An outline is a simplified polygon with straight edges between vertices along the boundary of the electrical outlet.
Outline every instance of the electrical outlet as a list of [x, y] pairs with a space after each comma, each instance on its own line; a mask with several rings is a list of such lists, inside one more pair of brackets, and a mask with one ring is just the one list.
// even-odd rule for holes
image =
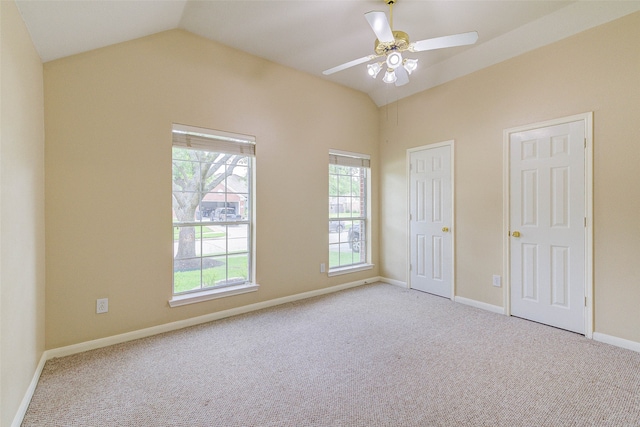
[[321, 263], [320, 266], [320, 273], [325, 273], [326, 269], [325, 267], [325, 263]]
[[96, 308], [96, 312], [97, 314], [106, 313], [108, 312], [108, 298], [100, 298], [102, 299], [97, 299]]
[[501, 277], [498, 275], [493, 275], [493, 286], [496, 287], [501, 287]]

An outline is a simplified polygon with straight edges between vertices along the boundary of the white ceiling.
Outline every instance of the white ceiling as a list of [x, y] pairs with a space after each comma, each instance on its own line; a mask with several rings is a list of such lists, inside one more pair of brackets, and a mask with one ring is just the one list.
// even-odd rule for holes
[[380, 74], [375, 81], [367, 75], [365, 64], [328, 76], [321, 75], [323, 70], [372, 53], [375, 37], [363, 14], [374, 9], [389, 12], [385, 0], [266, 0], [256, 1], [234, 0], [15, 0], [38, 51], [44, 62], [171, 29], [180, 28], [232, 47], [272, 61], [366, 93], [380, 106], [518, 55], [636, 11], [640, 10], [640, 0], [568, 1], [517, 0], [513, 1], [400, 0], [393, 6], [393, 29], [407, 32], [412, 41], [477, 30], [480, 37], [476, 45], [410, 54], [419, 60], [419, 68], [411, 75], [409, 84], [399, 87], [382, 83]]

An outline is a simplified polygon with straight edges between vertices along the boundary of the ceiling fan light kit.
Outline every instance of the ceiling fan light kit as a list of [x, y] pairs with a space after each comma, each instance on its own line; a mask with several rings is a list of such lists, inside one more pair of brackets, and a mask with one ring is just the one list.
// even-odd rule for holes
[[389, 84], [394, 83], [397, 87], [409, 83], [408, 75], [417, 69], [418, 59], [410, 58], [403, 59], [402, 51], [417, 52], [473, 44], [478, 40], [477, 32], [472, 32], [423, 40], [411, 44], [408, 34], [402, 31], [393, 31], [392, 27], [393, 17], [393, 6], [398, 0], [383, 0], [389, 7], [389, 21], [383, 11], [372, 11], [365, 14], [365, 18], [374, 32], [377, 38], [374, 45], [375, 54], [366, 56], [329, 69], [324, 71], [323, 75], [329, 75], [380, 57], [385, 57], [384, 61], [368, 64], [367, 69], [368, 75], [375, 79], [385, 64], [387, 68], [382, 81]]
[[368, 70], [368, 74], [373, 78], [375, 79], [377, 75], [378, 75], [382, 68], [381, 63], [374, 63], [372, 64], [368, 64], [367, 66]]
[[418, 59], [406, 59], [405, 58], [403, 66], [407, 71], [410, 75], [416, 68], [417, 70], [417, 65]]
[[397, 51], [393, 51], [387, 55], [386, 64], [387, 62], [388, 67], [395, 70], [397, 68], [402, 64], [403, 60], [401, 53]]
[[393, 69], [389, 68], [386, 72], [383, 78], [383, 82], [391, 84], [391, 83], [395, 83], [397, 81], [397, 77]]

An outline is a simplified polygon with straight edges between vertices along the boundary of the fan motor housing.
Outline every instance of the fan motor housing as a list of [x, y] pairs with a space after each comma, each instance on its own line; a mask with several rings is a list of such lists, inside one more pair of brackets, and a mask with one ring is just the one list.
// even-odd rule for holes
[[388, 42], [382, 43], [376, 39], [374, 47], [374, 50], [377, 55], [385, 55], [391, 51], [398, 51], [402, 52], [408, 49], [410, 43], [408, 34], [402, 31], [392, 31], [394, 38], [394, 42]]

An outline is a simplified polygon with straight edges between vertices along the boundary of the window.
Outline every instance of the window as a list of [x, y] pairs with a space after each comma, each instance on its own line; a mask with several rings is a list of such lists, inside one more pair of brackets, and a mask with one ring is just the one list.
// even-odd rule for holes
[[367, 217], [369, 156], [339, 151], [330, 151], [329, 156], [329, 273], [341, 271], [351, 271], [367, 266], [367, 246], [368, 224]]
[[173, 302], [181, 300], [175, 295], [187, 295], [220, 289], [237, 290], [252, 281], [252, 229], [253, 189], [252, 180], [255, 146], [253, 137], [178, 125], [173, 125], [172, 172], [173, 250]]

